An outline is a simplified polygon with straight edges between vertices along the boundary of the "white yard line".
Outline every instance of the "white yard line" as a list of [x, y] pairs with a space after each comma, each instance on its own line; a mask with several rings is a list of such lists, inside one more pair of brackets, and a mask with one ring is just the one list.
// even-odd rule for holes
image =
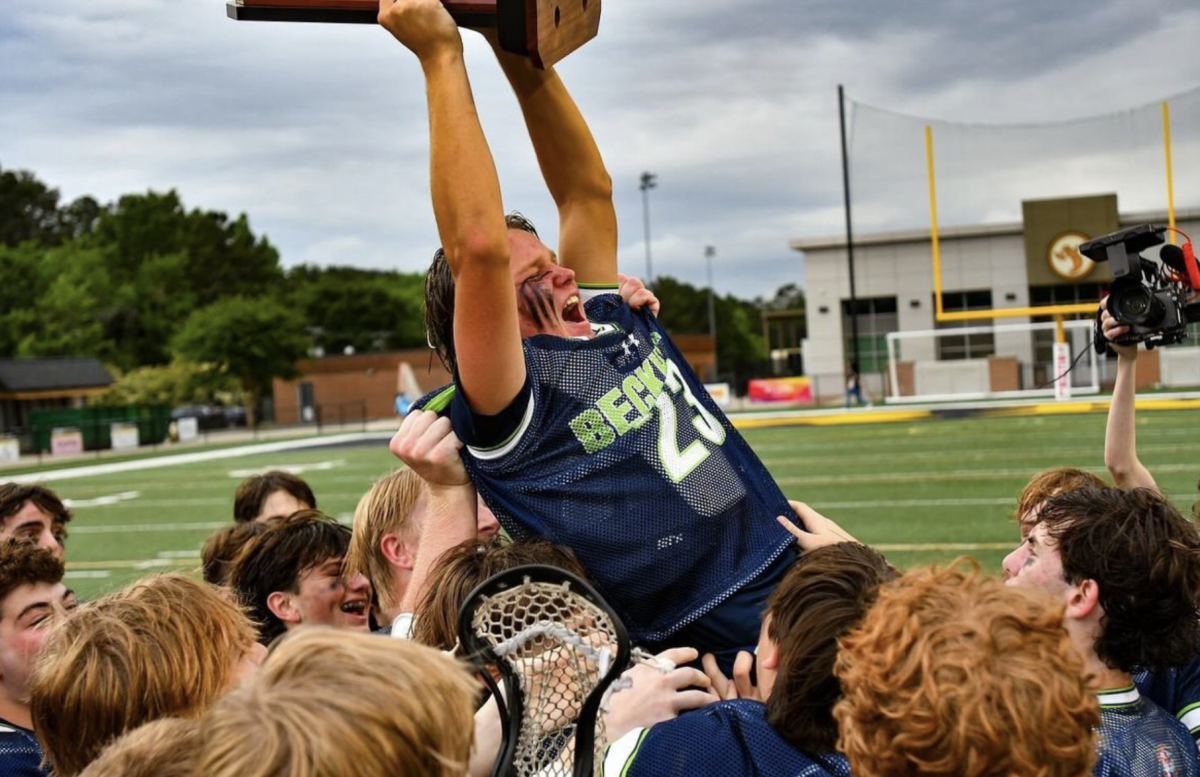
[[8, 476], [0, 475], [0, 480], [17, 483], [33, 483], [83, 478], [117, 473], [155, 469], [269, 453], [325, 447], [339, 444], [376, 441], [383, 442], [390, 439], [394, 432], [359, 432], [269, 443], [262, 443], [215, 450], [171, 455], [104, 464], [93, 465]]

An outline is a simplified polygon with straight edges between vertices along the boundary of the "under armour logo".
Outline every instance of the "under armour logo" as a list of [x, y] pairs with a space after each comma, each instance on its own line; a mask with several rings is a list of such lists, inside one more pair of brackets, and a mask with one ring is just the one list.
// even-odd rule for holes
[[632, 356], [636, 347], [640, 345], [640, 342], [634, 334], [630, 334], [626, 340], [622, 344], [622, 349], [626, 357]]

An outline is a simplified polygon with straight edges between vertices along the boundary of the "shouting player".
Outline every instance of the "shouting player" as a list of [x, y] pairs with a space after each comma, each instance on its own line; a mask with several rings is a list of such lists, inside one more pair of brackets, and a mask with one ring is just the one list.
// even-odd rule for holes
[[724, 417], [654, 317], [625, 305], [617, 294], [617, 227], [611, 181], [587, 124], [553, 69], [536, 70], [527, 59], [496, 51], [517, 97], [546, 183], [559, 211], [561, 261], [522, 217], [505, 216], [495, 166], [476, 113], [457, 27], [439, 0], [380, 0], [380, 22], [417, 56], [425, 74], [431, 123], [432, 198], [442, 244], [428, 275], [426, 296], [428, 333], [456, 379], [456, 389], [427, 400], [426, 409], [449, 411], [455, 431], [467, 447], [466, 466], [481, 495], [513, 538], [539, 535], [573, 549], [639, 641], [694, 645], [726, 655], [756, 643], [764, 600], [795, 557], [790, 537], [774, 518], [791, 510], [764, 467]]

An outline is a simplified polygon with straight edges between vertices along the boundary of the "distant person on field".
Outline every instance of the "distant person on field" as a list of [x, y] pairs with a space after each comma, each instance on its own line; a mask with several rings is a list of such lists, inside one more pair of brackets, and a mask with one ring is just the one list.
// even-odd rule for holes
[[10, 540], [0, 541], [0, 774], [18, 777], [39, 777], [49, 773], [42, 769], [43, 751], [34, 734], [30, 706], [30, 686], [33, 669], [52, 625], [75, 606], [75, 596], [62, 582], [64, 567], [60, 559], [48, 549]]
[[1006, 584], [1043, 591], [1065, 609], [1064, 622], [1075, 648], [1084, 658], [1087, 677], [1101, 704], [1100, 757], [1096, 775], [1157, 774], [1200, 775], [1196, 745], [1185, 726], [1141, 694], [1133, 681], [1133, 673], [1144, 667], [1163, 668], [1181, 666], [1194, 659], [1200, 632], [1196, 601], [1200, 600], [1200, 533], [1156, 491], [1149, 489], [1082, 488], [1062, 493], [1043, 502], [1026, 541], [1029, 549], [1023, 563]]
[[303, 625], [323, 625], [358, 631], [368, 631], [371, 585], [361, 573], [346, 574], [343, 567], [351, 536], [349, 528], [316, 511], [301, 511], [279, 521], [250, 543], [235, 561], [230, 577], [230, 586], [257, 626], [259, 642], [266, 645], [285, 632]]
[[860, 373], [856, 362], [851, 362], [846, 374], [846, 393], [845, 408], [851, 407], [851, 399], [855, 400], [858, 406], [870, 406], [870, 402], [865, 399], [862, 390]]
[[27, 485], [9, 482], [0, 485], [0, 540], [15, 539], [29, 542], [52, 551], [59, 559], [63, 556], [67, 534], [66, 524], [71, 520], [72, 513], [55, 493], [46, 487], [37, 484]]
[[1086, 687], [1082, 662], [1063, 628], [1060, 607], [1035, 594], [1007, 589], [999, 580], [951, 569], [916, 570], [883, 587], [862, 624], [843, 639], [835, 669], [844, 698], [833, 709], [840, 730], [838, 749], [847, 756], [853, 777], [1085, 777], [1095, 760], [1095, 728], [1100, 722], [1096, 698]]
[[317, 501], [309, 485], [296, 475], [280, 470], [274, 470], [245, 479], [236, 489], [234, 505], [234, 520], [238, 522], [259, 521], [274, 517], [284, 517], [300, 510], [317, 509]]
[[265, 655], [244, 612], [208, 584], [174, 572], [142, 579], [119, 591], [77, 608], [52, 630], [34, 674], [31, 690], [31, 711], [34, 728], [56, 777], [76, 777], [115, 739], [151, 721], [169, 717], [197, 718], [219, 697], [255, 671]]
[[425, 411], [415, 410], [404, 420], [390, 447], [408, 466], [377, 481], [356, 507], [351, 543], [346, 562], [346, 574], [364, 573], [375, 591], [382, 620], [391, 625], [390, 633], [398, 638], [409, 636], [414, 606], [424, 593], [424, 584], [434, 563], [445, 551], [467, 540], [494, 538], [500, 530], [494, 515], [478, 498], [458, 454], [462, 446], [452, 432], [449, 420]]
[[405, 392], [401, 392], [395, 395], [394, 403], [397, 416], [404, 418], [408, 414], [412, 407], [413, 400]]

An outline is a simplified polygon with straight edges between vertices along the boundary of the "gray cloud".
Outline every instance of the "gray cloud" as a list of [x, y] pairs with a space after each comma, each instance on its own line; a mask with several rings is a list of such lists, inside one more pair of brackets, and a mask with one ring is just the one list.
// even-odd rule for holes
[[[660, 175], [652, 200], [654, 269], [704, 284], [703, 246], [717, 246], [716, 285], [720, 292], [752, 296], [802, 278], [802, 263], [786, 246], [790, 239], [838, 234], [842, 226], [835, 87], [844, 82], [852, 99], [906, 113], [960, 122], [1037, 122], [1127, 109], [1193, 87], [1200, 9], [1182, 0], [1150, 0], [1144, 3], [1012, 0], [977, 3], [816, 0], [657, 0], [653, 3], [607, 0], [601, 36], [559, 67], [592, 124], [616, 183], [623, 270], [645, 272], [639, 175], [645, 169]], [[189, 205], [250, 214], [253, 224], [281, 248], [285, 262], [345, 263], [420, 271], [437, 242], [428, 195], [426, 118], [419, 70], [409, 54], [377, 28], [233, 23], [218, 0], [91, 0], [77, 4], [25, 3], [6, 8], [0, 38], [0, 164], [31, 169], [70, 198], [88, 192], [106, 200], [131, 191], [177, 187]], [[468, 40], [468, 58], [479, 107], [497, 159], [507, 205], [527, 212], [553, 241], [555, 216], [512, 99], [482, 46]], [[919, 188], [861, 192], [864, 225], [921, 224], [926, 217]], [[879, 140], [873, 165], [889, 168], [887, 145]], [[1181, 152], [1189, 141], [1186, 115], [1179, 118]], [[976, 188], [989, 189], [985, 169]], [[1181, 178], [1188, 157], [1175, 162]]]

